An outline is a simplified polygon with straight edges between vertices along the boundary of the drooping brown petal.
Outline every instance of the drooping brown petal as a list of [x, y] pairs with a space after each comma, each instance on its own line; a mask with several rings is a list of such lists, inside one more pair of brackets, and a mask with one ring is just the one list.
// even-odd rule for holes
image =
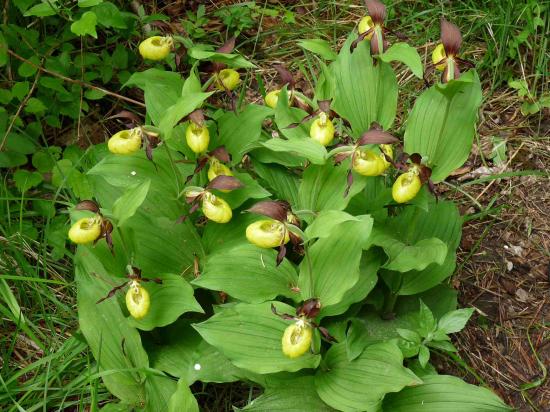
[[375, 24], [382, 24], [386, 17], [386, 8], [384, 4], [377, 0], [365, 0], [365, 4], [367, 8], [369, 14]]
[[145, 148], [146, 156], [148, 160], [153, 161], [153, 147], [151, 143], [148, 143]]
[[323, 337], [329, 342], [332, 343], [334, 343], [339, 342], [331, 335], [330, 335], [329, 331], [325, 328], [321, 326], [318, 326], [318, 328]]
[[200, 109], [196, 109], [188, 115], [188, 118], [193, 122], [198, 125], [203, 125], [205, 119], [203, 111]]
[[[380, 44], [380, 40], [379, 39], [376, 35], [371, 38], [370, 47], [370, 51], [371, 55], [375, 56], [381, 54], [382, 51], [383, 53], [384, 47], [384, 41], [382, 38], [382, 44]], [[377, 64], [378, 60], [374, 60], [374, 64]]]
[[282, 222], [286, 222], [287, 214], [289, 208], [288, 204], [285, 202], [269, 200], [265, 200], [257, 203], [249, 209], [247, 210], [248, 212], [263, 215]]
[[118, 290], [122, 289], [123, 288], [127, 285], [128, 282], [124, 282], [124, 283], [118, 286], [117, 286], [108, 292], [108, 294], [104, 297], [100, 299], [95, 303], [98, 304], [114, 296]]
[[244, 186], [238, 179], [232, 176], [220, 175], [215, 178], [208, 184], [207, 189], [228, 190], [234, 190], [240, 188]]
[[422, 156], [418, 153], [414, 153], [409, 156], [410, 161], [414, 164], [420, 165], [421, 164]]
[[302, 303], [296, 310], [297, 316], [305, 316], [309, 318], [315, 318], [319, 313], [321, 308], [321, 304], [319, 299], [315, 298], [311, 298], [302, 302]]
[[283, 243], [279, 246], [279, 250], [276, 259], [276, 266], [279, 266], [282, 262], [284, 258], [286, 255], [286, 247], [284, 243]]
[[361, 138], [356, 142], [360, 146], [368, 144], [391, 144], [399, 142], [399, 139], [398, 139], [389, 133], [382, 130], [379, 130], [372, 128], [366, 132], [362, 134]]
[[430, 179], [432, 172], [431, 168], [430, 168], [426, 166], [422, 166], [420, 169], [420, 173], [419, 177], [420, 177], [422, 183], [426, 183]]
[[339, 153], [334, 156], [334, 160], [335, 164], [339, 164], [340, 163], [347, 158], [353, 154], [350, 152], [341, 152], [343, 153]]
[[462, 39], [460, 31], [457, 26], [453, 24], [442, 18], [441, 21], [441, 42], [443, 43], [445, 51], [447, 56], [452, 56], [457, 55], [461, 45]]
[[224, 163], [227, 163], [231, 161], [231, 157], [225, 146], [224, 147], [223, 145], [216, 148], [209, 153], [210, 156], [214, 157], [220, 161]]
[[282, 65], [276, 65], [275, 68], [277, 71], [281, 80], [281, 84], [282, 86], [286, 84], [288, 84], [291, 90], [294, 86], [294, 79], [291, 73]]
[[289, 314], [283, 313], [285, 314], [280, 314], [277, 310], [274, 304], [272, 302], [271, 306], [271, 310], [273, 314], [285, 320], [294, 320], [295, 318], [295, 317]]
[[197, 174], [205, 167], [208, 162], [208, 159], [205, 155], [204, 157], [200, 157], [197, 161], [193, 174], [189, 175], [186, 179], [185, 184], [188, 184], [196, 174]]
[[350, 46], [350, 52], [354, 52], [353, 51], [361, 41], [363, 41], [368, 35], [372, 33], [374, 29], [372, 28], [371, 28], [366, 31], [360, 34], [359, 34], [358, 38], [354, 40]]
[[99, 205], [96, 202], [92, 200], [85, 200], [80, 202], [75, 206], [75, 210], [85, 210], [97, 213], [100, 211]]
[[234, 36], [229, 39], [220, 47], [217, 50], [218, 53], [222, 53], [226, 54], [230, 53], [234, 50], [235, 46], [236, 37]]

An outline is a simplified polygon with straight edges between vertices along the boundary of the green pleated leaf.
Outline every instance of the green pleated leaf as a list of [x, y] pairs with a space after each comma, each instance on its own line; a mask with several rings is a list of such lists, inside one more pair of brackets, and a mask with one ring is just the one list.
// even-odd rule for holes
[[329, 163], [322, 166], [310, 165], [304, 172], [302, 181], [299, 188], [298, 199], [298, 209], [319, 212], [323, 210], [344, 210], [352, 198], [364, 188], [366, 183], [367, 178], [363, 177], [356, 177], [347, 198], [343, 196], [346, 189], [349, 166], [349, 160], [345, 160], [341, 165], [336, 166]]
[[400, 42], [394, 44], [388, 48], [385, 52], [378, 56], [380, 60], [389, 63], [393, 61], [398, 61], [408, 66], [415, 76], [421, 79], [423, 78], [423, 68], [421, 58], [417, 50], [413, 47], [406, 43]]
[[287, 377], [271, 384], [269, 378], [266, 383], [268, 386], [263, 394], [249, 403], [244, 409], [238, 409], [243, 411], [266, 412], [325, 412], [336, 411], [321, 400], [315, 389], [313, 376], [291, 377]]
[[288, 153], [300, 156], [308, 160], [314, 164], [321, 165], [325, 163], [327, 152], [324, 146], [313, 140], [308, 137], [302, 138], [291, 138], [287, 140], [279, 138], [273, 138], [268, 140], [263, 143], [263, 146], [275, 152]]
[[399, 240], [389, 231], [382, 228], [375, 228], [373, 234], [372, 240], [373, 244], [382, 247], [388, 256], [388, 260], [383, 267], [388, 270], [392, 270], [400, 272], [405, 272], [413, 270], [422, 270], [432, 263], [442, 265], [447, 255], [447, 245], [441, 240], [437, 238], [428, 238], [420, 240], [412, 245]]
[[462, 75], [459, 79], [445, 84], [435, 84], [419, 96], [407, 121], [404, 138], [405, 148], [406, 153], [418, 153], [427, 159], [427, 163], [432, 169], [431, 179], [435, 182], [442, 181], [453, 171], [464, 164], [470, 152], [475, 134], [478, 111], [482, 98], [481, 87], [477, 73], [472, 70]]
[[[137, 330], [129, 325], [119, 303], [116, 298], [108, 299], [100, 304], [96, 303], [99, 299], [105, 297], [113, 286], [112, 282], [120, 285], [124, 280], [114, 278], [108, 274], [100, 259], [93, 254], [89, 248], [79, 246], [75, 259], [76, 280], [78, 293], [78, 311], [80, 328], [89, 345], [94, 356], [98, 362], [101, 371], [106, 372], [102, 378], [108, 390], [126, 404], [137, 406], [145, 404], [146, 396], [145, 389], [143, 384], [144, 376], [143, 372], [127, 370], [134, 368], [145, 368], [149, 367], [147, 355], [143, 349], [140, 336]], [[123, 274], [124, 268], [123, 264], [119, 266]]]
[[266, 187], [274, 193], [278, 199], [285, 199], [293, 206], [297, 204], [298, 191], [299, 181], [298, 177], [287, 169], [281, 166], [273, 164], [269, 165], [253, 160], [254, 170], [264, 182], [265, 180]]
[[456, 377], [443, 375], [428, 375], [423, 377], [424, 384], [415, 387], [405, 388], [401, 392], [389, 394], [383, 401], [383, 411], [402, 412], [502, 412], [514, 410], [502, 402], [502, 400], [488, 389], [468, 384]]
[[226, 112], [218, 120], [218, 125], [219, 131], [216, 142], [216, 146], [224, 145], [231, 155], [234, 163], [239, 163], [244, 154], [256, 147], [261, 135], [262, 124], [266, 117], [272, 113], [272, 109], [266, 106], [250, 104], [244, 110], [236, 115], [234, 112]]
[[355, 220], [344, 222], [334, 227], [329, 237], [319, 239], [306, 251], [307, 255], [300, 264], [300, 274], [298, 283], [303, 299], [314, 298], [319, 298], [323, 306], [328, 306], [340, 303], [346, 293], [355, 285], [359, 278], [359, 270], [362, 253], [362, 248], [366, 246], [372, 228], [373, 220], [369, 215], [358, 216], [359, 222]]
[[199, 412], [199, 408], [196, 400], [187, 383], [184, 379], [180, 379], [177, 384], [177, 387], [168, 404], [168, 412]]
[[385, 342], [368, 346], [357, 358], [348, 362], [345, 343], [334, 344], [324, 358], [326, 368], [319, 371], [315, 377], [315, 384], [318, 394], [325, 403], [341, 411], [378, 411], [378, 407], [383, 398], [387, 393], [399, 391], [405, 387], [419, 384], [423, 382], [409, 370], [403, 366], [403, 354], [394, 342]]
[[174, 104], [167, 108], [162, 115], [159, 122], [157, 123], [161, 131], [161, 136], [163, 139], [167, 139], [171, 138], [173, 129], [183, 118], [202, 105], [202, 104], [213, 92], [207, 93], [187, 93], [179, 97]]
[[[257, 304], [250, 304], [240, 303], [233, 306], [224, 307], [217, 313], [206, 321], [193, 326], [209, 344], [214, 346], [230, 359], [235, 366], [257, 373], [264, 374], [285, 371], [294, 372], [304, 368], [316, 368], [320, 361], [320, 355], [309, 353], [294, 359], [287, 358], [283, 353], [281, 347], [281, 341], [284, 331], [291, 323], [281, 319], [271, 312], [271, 302]], [[291, 314], [295, 312], [295, 308], [279, 302], [273, 302], [279, 312]]]
[[192, 47], [188, 52], [189, 56], [195, 59], [200, 60], [205, 60], [223, 63], [231, 67], [238, 68], [255, 68], [256, 66], [252, 63], [247, 60], [242, 56], [238, 54], [222, 53], [211, 51], [204, 50], [199, 47]]
[[154, 282], [142, 282], [142, 286], [149, 292], [151, 301], [150, 308], [146, 316], [139, 320], [129, 318], [130, 325], [140, 329], [149, 331], [157, 327], [162, 327], [172, 323], [177, 320], [179, 316], [187, 312], [203, 312], [201, 307], [194, 297], [193, 288], [180, 275], [170, 274], [160, 274], [154, 273], [151, 277], [162, 279], [162, 284], [158, 284]]
[[303, 40], [298, 40], [297, 44], [304, 49], [316, 54], [320, 56], [326, 60], [334, 60], [337, 58], [337, 54], [333, 51], [331, 45], [326, 40], [320, 39], [307, 39]]
[[199, 380], [203, 382], [233, 382], [246, 377], [251, 373], [242, 370], [233, 365], [229, 360], [215, 348], [204, 340], [191, 326], [188, 321], [180, 320], [158, 332], [157, 338], [145, 344], [152, 366], [169, 374], [184, 379], [190, 385]]
[[251, 244], [244, 244], [231, 249], [225, 249], [208, 257], [201, 275], [191, 283], [197, 286], [225, 292], [235, 298], [250, 303], [259, 303], [274, 299], [278, 296], [282, 296], [290, 298], [296, 298], [300, 295], [291, 289], [297, 285], [298, 279], [296, 271], [292, 264], [286, 259], [277, 267], [276, 262], [277, 251], [270, 249], [263, 249]]
[[162, 375], [157, 371], [151, 370], [146, 379], [145, 385], [147, 396], [147, 400], [143, 408], [144, 412], [148, 412], [167, 411], [169, 403], [172, 397], [176, 392], [177, 384], [172, 378]]
[[375, 66], [370, 54], [368, 41], [361, 41], [352, 54], [349, 47], [356, 36], [354, 32], [344, 44], [336, 61], [330, 66], [334, 84], [334, 100], [331, 106], [341, 117], [347, 119], [352, 127], [353, 137], [357, 138], [364, 132], [368, 130], [373, 122], [377, 122], [386, 130], [392, 126], [395, 117], [397, 104], [397, 82], [394, 71], [389, 64], [384, 62], [379, 62]]
[[145, 199], [149, 190], [151, 181], [148, 179], [131, 187], [126, 190], [123, 195], [116, 200], [113, 206], [113, 215], [117, 221], [118, 226], [122, 226], [126, 221], [134, 215]]

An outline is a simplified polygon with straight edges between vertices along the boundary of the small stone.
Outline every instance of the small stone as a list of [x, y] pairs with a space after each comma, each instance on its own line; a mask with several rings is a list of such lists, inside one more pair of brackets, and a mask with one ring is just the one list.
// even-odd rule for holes
[[517, 299], [521, 302], [526, 302], [529, 300], [529, 296], [528, 292], [521, 288], [519, 288], [516, 292], [515, 294]]

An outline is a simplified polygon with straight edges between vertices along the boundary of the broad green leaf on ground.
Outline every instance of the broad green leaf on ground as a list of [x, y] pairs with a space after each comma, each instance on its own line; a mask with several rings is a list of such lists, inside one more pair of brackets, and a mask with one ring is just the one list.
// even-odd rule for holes
[[437, 238], [427, 238], [411, 244], [401, 241], [399, 237], [394, 237], [392, 231], [379, 227], [375, 227], [372, 235], [371, 240], [374, 245], [382, 247], [388, 256], [388, 260], [382, 268], [400, 272], [407, 272], [413, 270], [421, 271], [431, 264], [442, 265], [447, 255], [447, 245], [441, 240]]
[[311, 298], [319, 298], [323, 306], [328, 306], [340, 303], [345, 295], [356, 283], [359, 278], [359, 269], [363, 247], [367, 247], [367, 243], [371, 232], [373, 221], [369, 215], [358, 216], [359, 222], [355, 220], [344, 222], [334, 227], [329, 237], [319, 239], [311, 246], [306, 249], [306, 255], [300, 265], [300, 274], [298, 282], [303, 300]]
[[452, 311], [447, 313], [439, 320], [438, 325], [438, 330], [446, 334], [455, 333], [460, 331], [463, 329], [470, 318], [474, 310], [473, 308], [466, 308]]
[[316, 54], [320, 56], [326, 60], [334, 60], [339, 56], [333, 50], [330, 44], [326, 41], [322, 39], [306, 39], [304, 40], [300, 40], [296, 43], [304, 49]]
[[308, 137], [306, 138], [291, 138], [287, 139], [277, 138], [272, 138], [264, 142], [263, 146], [275, 152], [288, 153], [300, 156], [314, 164], [319, 165], [325, 164], [327, 152], [325, 148], [320, 144]]
[[188, 55], [193, 58], [199, 60], [206, 60], [214, 62], [218, 62], [226, 64], [230, 67], [237, 68], [255, 68], [256, 66], [252, 63], [247, 60], [242, 56], [238, 54], [221, 53], [212, 51], [208, 51], [196, 46], [188, 50]]
[[70, 27], [71, 32], [79, 36], [89, 35], [97, 39], [96, 24], [97, 26], [97, 17], [95, 13], [91, 11], [86, 11], [88, 12], [83, 13], [79, 20], [73, 22]]
[[172, 378], [165, 376], [154, 370], [150, 370], [145, 381], [145, 387], [147, 396], [147, 400], [144, 408], [144, 412], [150, 412], [167, 411], [169, 402], [176, 391], [177, 384]]
[[266, 164], [253, 160], [254, 170], [259, 177], [265, 182], [264, 186], [274, 193], [275, 197], [279, 199], [285, 199], [293, 206], [297, 205], [299, 180], [298, 176], [292, 173], [287, 169], [282, 166], [271, 164]]
[[123, 87], [134, 86], [141, 88], [145, 93], [144, 95], [147, 108], [147, 113], [154, 124], [159, 124], [161, 119], [168, 108], [175, 104], [180, 97], [184, 82], [179, 73], [174, 72], [170, 72], [152, 68], [142, 72], [134, 73]]
[[185, 379], [180, 379], [177, 384], [176, 390], [170, 399], [168, 406], [168, 412], [199, 412], [199, 408], [196, 400], [187, 383]]
[[233, 112], [225, 112], [218, 120], [218, 127], [219, 131], [217, 139], [217, 146], [224, 145], [231, 155], [233, 163], [240, 162], [244, 154], [255, 147], [260, 138], [263, 120], [273, 111], [269, 107], [258, 105], [250, 104], [241, 112], [237, 114]]
[[126, 237], [131, 240], [134, 253], [134, 264], [145, 273], [183, 273], [190, 277], [193, 272], [193, 267], [195, 256], [201, 258], [204, 254], [200, 238], [194, 226], [188, 220], [180, 224], [176, 224], [173, 220], [162, 217], [149, 216], [145, 214], [140, 214], [133, 217], [127, 224], [127, 229], [132, 232]]
[[[143, 282], [142, 286], [149, 292], [151, 304], [148, 312], [144, 318], [137, 320], [130, 317], [128, 318], [130, 325], [140, 329], [148, 331], [158, 327], [162, 327], [170, 324], [177, 320], [179, 316], [187, 312], [197, 312], [204, 313], [201, 307], [195, 299], [193, 289], [182, 276], [174, 274], [161, 274], [153, 273], [150, 278], [159, 278], [162, 282], [160, 285], [155, 282]], [[148, 277], [146, 273], [145, 277]]]
[[[156, 338], [150, 342], [146, 341], [145, 346], [148, 353], [152, 367], [185, 380], [189, 386], [197, 381], [222, 383], [227, 382], [233, 382], [247, 377], [249, 373], [236, 367], [214, 347], [206, 342], [191, 326], [186, 320], [180, 320], [159, 331]], [[161, 342], [157, 344], [158, 334]]]
[[337, 226], [345, 222], [350, 221], [361, 222], [361, 217], [353, 216], [345, 212], [336, 210], [324, 210], [319, 213], [311, 224], [306, 228], [305, 233], [309, 239], [322, 238], [330, 237], [335, 226]]
[[400, 42], [394, 44], [388, 48], [385, 52], [378, 56], [379, 59], [387, 63], [391, 63], [393, 61], [398, 61], [408, 66], [415, 76], [421, 79], [423, 78], [423, 68], [421, 59], [418, 50], [406, 43]]
[[432, 169], [431, 179], [435, 182], [443, 181], [452, 171], [463, 165], [469, 155], [475, 134], [478, 111], [482, 98], [481, 86], [476, 71], [470, 70], [457, 79], [443, 85], [439, 84], [434, 85], [419, 96], [407, 121], [404, 138], [405, 149], [406, 153], [419, 153], [426, 159], [427, 163]]
[[113, 205], [113, 215], [117, 221], [117, 226], [123, 226], [126, 221], [134, 215], [145, 199], [149, 190], [151, 181], [149, 179], [128, 188], [121, 197], [116, 200]]
[[208, 257], [200, 276], [191, 283], [196, 286], [225, 292], [232, 297], [250, 303], [259, 303], [274, 299], [278, 296], [282, 296], [290, 298], [296, 298], [300, 295], [291, 289], [297, 286], [298, 278], [296, 270], [286, 258], [280, 265], [276, 267], [276, 251], [272, 249], [263, 249], [251, 244], [246, 243], [231, 249], [225, 249]]
[[414, 270], [404, 273], [398, 294], [405, 295], [412, 295], [432, 288], [452, 274], [456, 261], [456, 249], [460, 241], [462, 221], [457, 208], [453, 203], [444, 201], [430, 203], [428, 211], [413, 207], [406, 208], [400, 215], [393, 219], [388, 220], [388, 228], [398, 237], [408, 244], [414, 244], [422, 239], [437, 238], [446, 243], [448, 249], [446, 258], [441, 266], [434, 262], [421, 271]]
[[[206, 321], [193, 326], [209, 344], [214, 346], [230, 359], [235, 366], [257, 373], [264, 374], [285, 371], [294, 372], [306, 368], [316, 368], [320, 361], [320, 354], [307, 353], [298, 358], [290, 359], [283, 354], [281, 347], [281, 339], [285, 330], [291, 323], [280, 318], [271, 312], [271, 302], [257, 304], [250, 304], [240, 303], [233, 306], [222, 307], [217, 313]], [[295, 313], [295, 308], [280, 302], [273, 302], [278, 312], [283, 313]]]
[[[105, 297], [114, 285], [107, 283], [106, 279], [119, 283], [119, 279], [108, 276], [100, 260], [90, 252], [89, 248], [79, 247], [75, 258], [79, 324], [82, 331], [99, 365], [100, 370], [104, 372], [103, 380], [108, 390], [125, 403], [136, 407], [145, 404], [146, 398], [145, 389], [143, 384], [144, 376], [143, 372], [131, 369], [148, 368], [148, 358], [142, 346], [140, 335], [137, 330], [129, 325], [122, 311], [119, 301], [115, 298], [108, 299], [100, 304], [95, 303], [101, 298]], [[91, 275], [96, 273], [100, 278]]]
[[43, 178], [41, 174], [37, 172], [33, 172], [23, 169], [19, 169], [13, 174], [13, 178], [16, 186], [21, 193], [23, 193], [30, 189], [30, 188], [38, 186], [43, 180]]
[[324, 359], [326, 368], [318, 371], [315, 377], [315, 384], [318, 393], [322, 400], [329, 405], [342, 411], [377, 411], [381, 401], [387, 393], [397, 392], [408, 386], [418, 385], [423, 382], [409, 370], [403, 366], [403, 354], [394, 342], [384, 342], [369, 346], [356, 358], [352, 361], [348, 361], [346, 351], [345, 343], [339, 343], [332, 346], [327, 353]]
[[344, 313], [352, 304], [363, 301], [375, 286], [378, 280], [377, 272], [382, 262], [382, 258], [379, 253], [371, 249], [370, 250], [363, 252], [359, 268], [359, 276], [356, 283], [343, 295], [343, 297], [339, 303], [322, 307], [320, 315], [321, 317], [338, 315]]
[[357, 34], [352, 34], [343, 45], [336, 61], [330, 66], [334, 81], [335, 96], [331, 107], [343, 118], [347, 119], [351, 123], [353, 137], [357, 138], [371, 127], [372, 122], [378, 122], [386, 131], [392, 126], [396, 112], [398, 91], [395, 73], [389, 64], [384, 62], [374, 65], [370, 54], [368, 41], [360, 42], [354, 51], [350, 52], [350, 46]]
[[227, 193], [222, 192], [218, 193], [220, 197], [227, 201], [231, 208], [234, 210], [250, 199], [260, 199], [268, 197], [272, 194], [265, 189], [258, 183], [259, 182], [247, 173], [234, 172], [234, 176], [241, 182], [243, 186], [237, 189]]
[[265, 412], [327, 412], [336, 411], [321, 400], [315, 389], [313, 376], [294, 376], [291, 378], [286, 378], [271, 385], [269, 378], [266, 382], [267, 386], [263, 394], [250, 402], [247, 406], [240, 410], [244, 411]]
[[498, 412], [512, 411], [513, 409], [504, 404], [499, 397], [487, 389], [469, 384], [454, 376], [438, 375], [423, 376], [423, 384], [415, 387], [406, 388], [398, 393], [388, 394], [384, 400], [382, 407], [384, 411], [401, 412]]
[[248, 225], [258, 220], [260, 216], [249, 213], [244, 213], [242, 214], [235, 214], [231, 221], [225, 224], [220, 224], [210, 221], [207, 224], [203, 233], [202, 240], [206, 253], [209, 254], [220, 251], [224, 249], [236, 247], [248, 242], [245, 235], [246, 229]]
[[[202, 93], [188, 93], [179, 97], [174, 104], [167, 108], [165, 110], [160, 118], [158, 125], [161, 131], [161, 138], [166, 139], [171, 139], [173, 128], [186, 116], [196, 109], [199, 108], [206, 99], [214, 93], [212, 92], [206, 93]], [[147, 87], [146, 90], [150, 90]]]
[[347, 197], [344, 197], [347, 181], [347, 175], [349, 168], [349, 160], [345, 160], [341, 165], [336, 166], [329, 163], [322, 166], [312, 165], [308, 166], [304, 172], [302, 181], [299, 188], [297, 209], [311, 211], [316, 213], [325, 210], [344, 210], [352, 198], [364, 188], [366, 183], [367, 178], [363, 177], [356, 177], [349, 193]]

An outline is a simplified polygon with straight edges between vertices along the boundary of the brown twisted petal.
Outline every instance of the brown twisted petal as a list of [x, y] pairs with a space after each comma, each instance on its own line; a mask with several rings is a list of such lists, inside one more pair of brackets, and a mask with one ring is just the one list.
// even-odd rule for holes
[[462, 38], [460, 31], [457, 26], [453, 24], [442, 18], [441, 21], [441, 42], [443, 43], [445, 51], [448, 56], [453, 56], [457, 54], [461, 46]]
[[385, 5], [381, 2], [377, 0], [365, 0], [365, 4], [367, 8], [369, 14], [375, 24], [382, 24], [386, 17], [386, 9]]
[[368, 144], [390, 144], [399, 142], [399, 139], [398, 139], [389, 133], [382, 130], [372, 128], [366, 132], [362, 134], [361, 138], [358, 141], [358, 145], [360, 146]]
[[289, 84], [290, 88], [294, 88], [294, 79], [291, 73], [282, 65], [276, 65], [275, 68], [277, 71], [281, 79], [282, 85]]
[[236, 37], [234, 36], [229, 39], [220, 47], [217, 50], [218, 53], [222, 53], [226, 54], [230, 53], [234, 50], [235, 46]]
[[205, 120], [205, 119], [203, 111], [200, 109], [196, 109], [188, 115], [188, 118], [193, 122], [196, 124], [202, 126]]

